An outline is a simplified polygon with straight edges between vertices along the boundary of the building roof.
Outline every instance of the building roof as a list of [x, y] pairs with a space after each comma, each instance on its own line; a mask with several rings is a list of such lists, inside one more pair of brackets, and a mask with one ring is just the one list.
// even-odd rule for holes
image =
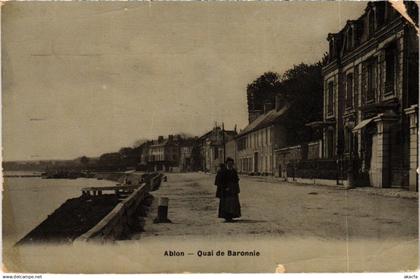
[[234, 130], [225, 130], [225, 134], [228, 136], [232, 136], [233, 137], [237, 135], [237, 132]]
[[[207, 132], [203, 135], [198, 138], [199, 140], [203, 140], [212, 135], [215, 131], [215, 129], [213, 129]], [[234, 137], [238, 134], [237, 133], [235, 130], [224, 130], [225, 136], [229, 136]], [[219, 127], [215, 128], [221, 130], [221, 128]]]
[[153, 143], [150, 147], [158, 147], [165, 146], [168, 142], [168, 140], [164, 140], [160, 142], [157, 142], [157, 141]]
[[[375, 42], [385, 31], [394, 29], [393, 23], [394, 25], [396, 18], [400, 19], [400, 24], [406, 22], [411, 23], [407, 26], [413, 27], [418, 32], [418, 7], [415, 1], [402, 1], [406, 12], [401, 12], [392, 1], [369, 1], [362, 15], [355, 20], [348, 20], [344, 27], [340, 29], [337, 33], [329, 33], [327, 39], [330, 43], [332, 47], [329, 52], [329, 56], [327, 60], [327, 65], [332, 64], [337, 57], [342, 57], [347, 53], [354, 53], [357, 48], [369, 41]], [[371, 29], [369, 21], [370, 15], [374, 16], [374, 28]], [[370, 11], [376, 11], [372, 15]], [[388, 9], [388, 13], [384, 11]], [[351, 30], [355, 32], [347, 32]]]
[[198, 138], [201, 140], [202, 140], [208, 137], [213, 131], [214, 130], [211, 130], [207, 132], [203, 135]]
[[171, 145], [180, 145], [180, 142], [175, 140], [163, 139], [161, 142], [157, 141], [157, 140], [152, 143], [150, 147], [161, 147]]
[[284, 106], [279, 110], [274, 109], [269, 111], [265, 114], [261, 115], [252, 122], [241, 131], [237, 136], [241, 136], [249, 133], [269, 126], [280, 120], [280, 119], [285, 113], [288, 109], [288, 105]]
[[188, 147], [192, 146], [197, 142], [198, 138], [199, 137], [196, 137], [192, 138], [187, 138], [183, 140], [180, 144], [181, 147]]

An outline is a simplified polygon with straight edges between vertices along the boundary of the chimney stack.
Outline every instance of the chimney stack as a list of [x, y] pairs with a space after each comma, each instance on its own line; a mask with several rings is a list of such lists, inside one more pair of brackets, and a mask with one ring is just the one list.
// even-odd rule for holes
[[272, 103], [270, 102], [266, 102], [264, 105], [264, 114], [268, 113], [271, 109], [272, 111]]
[[277, 96], [276, 94], [275, 101], [275, 107], [276, 111], [279, 111], [285, 104], [285, 102], [284, 97], [279, 94]]
[[259, 116], [263, 114], [263, 111], [259, 110], [251, 110], [250, 112], [249, 110], [248, 117], [249, 123], [251, 123], [256, 120]]

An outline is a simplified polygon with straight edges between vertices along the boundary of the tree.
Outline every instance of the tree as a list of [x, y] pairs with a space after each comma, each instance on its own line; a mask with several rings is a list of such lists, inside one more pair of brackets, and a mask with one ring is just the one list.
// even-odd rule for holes
[[125, 167], [136, 167], [140, 160], [140, 154], [138, 154], [138, 148], [124, 147], [120, 149], [118, 153], [120, 154], [121, 158], [121, 164]]
[[275, 96], [279, 93], [281, 80], [279, 74], [274, 72], [266, 72], [251, 83], [247, 85], [247, 92], [248, 112], [255, 110], [263, 110], [265, 102], [271, 102], [273, 105], [275, 101]]
[[99, 158], [99, 160], [98, 165], [103, 168], [108, 169], [123, 169], [121, 156], [120, 153], [116, 152], [112, 153], [108, 153], [102, 154]]
[[87, 166], [89, 162], [90, 161], [88, 157], [84, 156], [83, 155], [80, 159], [80, 163], [84, 166]]
[[141, 146], [143, 143], [147, 142], [147, 139], [139, 139], [135, 141], [133, 145], [133, 149], [134, 148]]
[[264, 104], [268, 101], [274, 104], [276, 95], [281, 95], [289, 106], [289, 108], [284, 118], [283, 124], [287, 130], [287, 141], [288, 145], [299, 144], [313, 139], [312, 134], [312, 130], [305, 125], [310, 122], [322, 119], [323, 95], [322, 62], [325, 58], [321, 61], [313, 64], [307, 64], [301, 63], [286, 71], [282, 75], [272, 72], [266, 72], [247, 86], [248, 111], [257, 110], [263, 110]]
[[307, 123], [322, 119], [323, 97], [322, 62], [318, 62], [310, 65], [302, 63], [285, 72], [282, 77], [281, 90], [284, 97], [289, 106], [287, 114], [287, 119], [284, 124], [288, 132], [287, 135], [287, 141], [289, 145], [297, 144], [308, 141], [312, 139], [312, 132], [310, 128], [306, 126]]

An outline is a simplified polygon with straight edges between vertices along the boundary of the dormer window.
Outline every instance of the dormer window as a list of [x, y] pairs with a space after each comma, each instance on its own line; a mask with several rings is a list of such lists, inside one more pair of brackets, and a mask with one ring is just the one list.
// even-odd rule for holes
[[368, 25], [369, 37], [373, 36], [373, 35], [375, 31], [376, 26], [375, 25], [375, 12], [373, 9], [369, 11], [368, 18]]
[[385, 21], [391, 21], [395, 18], [396, 14], [395, 10], [392, 5], [388, 2], [387, 2], [385, 6]]
[[404, 1], [404, 4], [406, 8], [408, 14], [413, 20], [416, 24], [418, 27], [418, 3], [417, 3], [413, 1], [412, 2], [408, 1]]
[[385, 19], [385, 10], [386, 2], [381, 1], [377, 3], [375, 12], [376, 26], [380, 26], [384, 23]]
[[359, 21], [355, 21], [351, 26], [352, 27], [353, 41], [353, 48], [357, 47], [359, 45], [360, 41], [360, 32], [361, 30], [360, 23]]
[[353, 28], [350, 27], [347, 32], [346, 48], [347, 50], [351, 50], [353, 47]]
[[327, 40], [328, 38], [329, 44], [329, 57], [331, 60], [335, 58], [336, 54], [336, 43], [334, 34], [329, 34]]
[[334, 45], [333, 40], [330, 40], [329, 45], [329, 49], [330, 57], [333, 58], [334, 56]]

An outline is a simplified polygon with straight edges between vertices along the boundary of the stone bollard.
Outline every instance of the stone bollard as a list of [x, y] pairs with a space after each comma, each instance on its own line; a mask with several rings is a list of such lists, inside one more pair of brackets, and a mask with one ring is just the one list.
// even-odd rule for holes
[[166, 197], [162, 197], [159, 199], [158, 210], [158, 216], [154, 219], [154, 223], [171, 223], [171, 222], [168, 218], [168, 207], [169, 199]]

